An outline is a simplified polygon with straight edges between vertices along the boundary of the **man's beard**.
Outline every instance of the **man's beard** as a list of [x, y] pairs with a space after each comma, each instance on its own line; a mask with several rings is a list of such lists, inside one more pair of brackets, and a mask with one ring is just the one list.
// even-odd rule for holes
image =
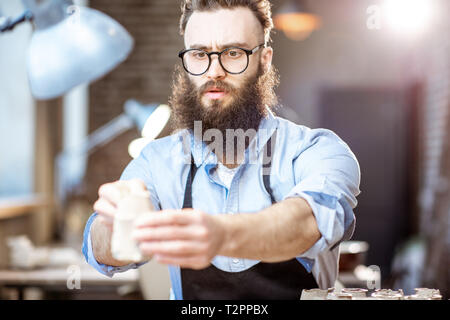
[[[175, 129], [190, 129], [202, 135], [200, 139], [202, 138], [204, 132], [210, 129], [216, 129], [220, 131], [224, 139], [224, 152], [232, 141], [226, 142], [226, 130], [230, 129], [234, 130], [241, 129], [245, 132], [249, 129], [257, 130], [261, 121], [267, 114], [266, 106], [272, 110], [277, 104], [277, 98], [274, 90], [277, 85], [279, 80], [276, 71], [272, 66], [267, 72], [263, 72], [260, 64], [258, 70], [255, 76], [249, 78], [242, 84], [240, 88], [236, 88], [221, 80], [213, 81], [209, 81], [197, 89], [183, 69], [177, 66], [175, 70], [171, 96], [169, 102], [173, 110]], [[222, 101], [215, 100], [207, 106], [203, 105], [202, 98], [205, 90], [213, 86], [224, 90], [231, 99], [228, 105], [224, 105]], [[194, 129], [194, 121], [201, 121], [202, 133]], [[250, 141], [245, 141], [245, 147], [246, 149]]]

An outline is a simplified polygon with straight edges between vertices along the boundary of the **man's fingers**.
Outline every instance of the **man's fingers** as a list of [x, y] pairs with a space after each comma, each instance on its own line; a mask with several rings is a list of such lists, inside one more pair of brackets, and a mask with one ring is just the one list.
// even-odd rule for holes
[[124, 192], [123, 191], [123, 186], [122, 186], [117, 182], [113, 183], [109, 183], [102, 185], [99, 189], [99, 198], [103, 198], [107, 200], [111, 203], [115, 205], [118, 203], [123, 196]]
[[210, 261], [201, 256], [167, 255], [162, 255], [158, 254], [153, 257], [160, 263], [180, 266], [184, 268], [201, 269], [206, 268], [210, 263]]
[[101, 186], [98, 191], [99, 195], [99, 199], [94, 203], [94, 209], [99, 215], [100, 222], [109, 227], [112, 227], [114, 219], [115, 214], [117, 209], [117, 204], [126, 196], [130, 194], [139, 194], [147, 193], [145, 185], [143, 181], [138, 179], [132, 179], [134, 180], [115, 181], [117, 182], [107, 183]]
[[139, 193], [146, 192], [147, 190], [145, 183], [142, 180], [138, 179], [132, 179], [127, 181], [123, 181], [121, 182], [126, 182], [126, 185], [130, 192], [135, 193]]
[[106, 216], [109, 218], [113, 218], [116, 211], [116, 207], [110, 202], [107, 199], [103, 198], [99, 198], [94, 204], [93, 209], [102, 216]]
[[141, 228], [157, 226], [166, 225], [172, 225], [176, 224], [183, 225], [195, 222], [197, 219], [197, 217], [191, 213], [183, 212], [183, 210], [164, 210], [156, 214], [152, 213], [143, 215], [139, 217], [135, 223], [136, 228]]
[[203, 243], [195, 241], [182, 241], [176, 240], [174, 241], [162, 241], [142, 242], [139, 247], [141, 251], [145, 254], [175, 255], [194, 255], [192, 254], [207, 255], [207, 246]]
[[111, 183], [107, 183], [101, 186], [98, 193], [100, 198], [104, 198], [114, 204], [118, 203], [124, 196], [135, 193], [138, 194], [148, 194], [145, 184], [142, 180], [138, 179], [128, 180], [116, 181]]
[[205, 229], [198, 226], [192, 225], [188, 225], [186, 226], [163, 226], [147, 228], [138, 228], [133, 231], [133, 238], [137, 241], [141, 242], [148, 241], [154, 241], [177, 240], [205, 240]]

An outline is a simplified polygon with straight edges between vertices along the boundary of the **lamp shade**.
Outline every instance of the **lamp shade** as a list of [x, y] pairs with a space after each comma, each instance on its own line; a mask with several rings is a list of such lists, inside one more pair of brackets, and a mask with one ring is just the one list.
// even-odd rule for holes
[[90, 82], [99, 78], [110, 71], [117, 65], [126, 59], [133, 47], [133, 39], [121, 25], [108, 16], [94, 9], [77, 6], [75, 12], [56, 23], [44, 28], [38, 28], [33, 32], [27, 59], [27, 67], [30, 86], [33, 96], [39, 99], [50, 99], [61, 95], [80, 84]]
[[125, 113], [135, 124], [140, 131], [143, 137], [148, 138], [155, 139], [162, 133], [169, 121], [171, 116], [171, 109], [165, 104], [149, 104], [145, 105], [133, 99], [128, 99], [125, 103], [124, 107]]
[[139, 131], [142, 131], [148, 119], [154, 111], [158, 108], [159, 104], [151, 104], [145, 105], [133, 99], [130, 99], [125, 102], [124, 106], [125, 114], [131, 119], [132, 119]]
[[287, 0], [275, 14], [273, 19], [275, 27], [279, 30], [282, 30], [287, 37], [293, 40], [304, 40], [315, 30], [319, 28], [321, 24], [321, 19], [315, 14], [308, 9], [304, 1], [298, 0]]
[[150, 142], [156, 139], [160, 136], [165, 136], [171, 128], [169, 123], [171, 116], [171, 108], [165, 104], [143, 104], [133, 99], [131, 99], [126, 101], [124, 108], [125, 108], [125, 113], [135, 124], [141, 132], [142, 137], [134, 140], [129, 145], [128, 150], [131, 157], [136, 158], [144, 147]]

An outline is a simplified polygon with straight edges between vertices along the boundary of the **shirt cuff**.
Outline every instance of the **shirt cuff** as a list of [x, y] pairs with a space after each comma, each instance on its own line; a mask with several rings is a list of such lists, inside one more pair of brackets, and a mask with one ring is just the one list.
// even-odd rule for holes
[[[343, 217], [344, 213], [339, 211], [340, 206], [335, 197], [320, 193], [314, 193], [322, 199], [318, 201], [308, 192], [294, 190], [285, 197], [285, 199], [289, 198], [300, 197], [307, 201], [311, 208], [315, 217], [319, 231], [321, 235], [320, 239], [311, 247], [305, 252], [298, 256], [300, 258], [314, 259], [322, 252], [341, 239], [344, 232], [344, 221]], [[324, 199], [329, 199], [328, 203], [324, 203]]]
[[86, 228], [84, 233], [83, 246], [83, 252], [87, 263], [94, 267], [98, 271], [103, 274], [111, 278], [115, 273], [120, 272], [124, 272], [130, 269], [135, 269], [148, 262], [131, 263], [127, 265], [118, 267], [116, 266], [111, 266], [99, 263], [95, 258], [93, 253], [91, 240], [90, 233], [91, 226], [93, 221], [97, 215], [95, 212], [89, 219], [86, 225]]

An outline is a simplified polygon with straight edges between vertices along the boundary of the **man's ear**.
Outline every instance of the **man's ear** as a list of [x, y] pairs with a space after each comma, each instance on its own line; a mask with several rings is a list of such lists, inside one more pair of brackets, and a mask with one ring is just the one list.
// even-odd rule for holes
[[273, 54], [273, 50], [271, 47], [267, 47], [262, 49], [261, 59], [261, 63], [265, 72], [269, 71], [270, 67], [271, 67]]

